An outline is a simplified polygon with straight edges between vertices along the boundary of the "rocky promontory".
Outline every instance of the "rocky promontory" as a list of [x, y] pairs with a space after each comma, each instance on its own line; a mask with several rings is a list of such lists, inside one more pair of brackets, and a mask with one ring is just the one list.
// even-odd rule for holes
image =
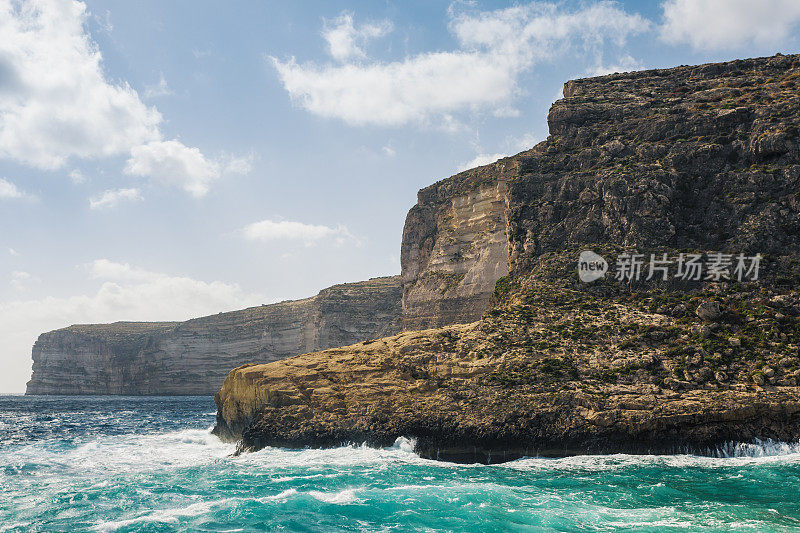
[[[709, 452], [727, 442], [760, 439], [796, 440], [800, 435], [800, 165], [800, 56], [780, 56], [621, 74], [571, 81], [548, 115], [551, 136], [528, 152], [455, 176], [423, 191], [407, 221], [403, 252], [404, 275], [428, 269], [430, 281], [404, 282], [404, 324], [414, 327], [435, 327], [267, 363], [233, 369], [215, 398], [218, 406], [216, 433], [248, 450], [269, 446], [330, 446], [353, 441], [385, 446], [401, 436], [415, 438], [421, 455], [461, 461], [494, 461], [535, 454], [554, 455], [593, 452]], [[459, 296], [474, 264], [509, 268], [490, 293], [478, 288], [460, 305]], [[443, 327], [428, 317], [464, 307], [481, 297], [489, 308], [477, 322]], [[591, 282], [580, 281], [577, 270], [579, 253], [589, 250], [604, 260], [610, 272]], [[468, 255], [470, 239], [508, 250], [504, 262], [495, 253]], [[686, 275], [688, 257], [703, 264], [700, 275]], [[453, 220], [474, 220], [474, 235]], [[487, 275], [472, 288], [491, 284]], [[469, 259], [463, 268], [455, 266], [464, 255]], [[749, 271], [737, 270], [747, 257]], [[753, 257], [761, 260], [754, 276]]]

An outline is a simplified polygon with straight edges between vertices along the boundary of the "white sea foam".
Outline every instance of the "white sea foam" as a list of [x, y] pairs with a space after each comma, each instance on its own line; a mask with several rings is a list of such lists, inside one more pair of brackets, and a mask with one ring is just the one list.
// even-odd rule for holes
[[385, 448], [374, 448], [363, 444], [329, 448], [288, 449], [268, 447], [255, 452], [243, 454], [235, 460], [243, 464], [256, 464], [282, 468], [309, 467], [348, 467], [358, 465], [387, 465], [392, 463], [442, 465], [450, 464], [422, 458], [413, 452], [414, 440], [400, 437], [392, 446]]
[[402, 436], [397, 438], [391, 448], [393, 449], [402, 451], [408, 453], [413, 453], [416, 447], [417, 442], [416, 439], [411, 438], [411, 439]]
[[91, 477], [98, 473], [111, 471], [120, 472], [137, 472], [204, 465], [233, 454], [235, 445], [223, 443], [208, 430], [189, 429], [181, 431], [158, 434], [111, 436], [104, 436], [77, 446], [65, 449], [46, 442], [39, 442], [6, 451], [0, 456], [8, 464], [33, 464], [45, 468], [52, 468], [74, 475], [86, 475]]
[[648, 465], [681, 468], [693, 467], [718, 468], [751, 464], [788, 463], [800, 462], [800, 442], [786, 443], [767, 440], [750, 443], [733, 443], [711, 450], [705, 450], [705, 455], [685, 453], [672, 455], [638, 455], [630, 454], [584, 455], [561, 458], [526, 458], [498, 465], [498, 467], [522, 470], [596, 471], [606, 471], [637, 467]]
[[30, 522], [17, 522], [9, 524], [0, 525], [0, 533], [4, 533], [4, 532], [19, 528], [25, 528], [30, 525]]
[[292, 488], [285, 490], [278, 494], [254, 499], [261, 503], [281, 501], [285, 501], [294, 496], [298, 494], [297, 490]]
[[341, 491], [332, 493], [313, 490], [308, 492], [310, 496], [322, 502], [341, 505], [344, 504], [354, 503], [359, 501], [355, 495], [356, 489], [346, 489]]
[[752, 443], [728, 443], [719, 447], [716, 451], [716, 455], [724, 457], [752, 457], [756, 458], [795, 455], [800, 454], [800, 441], [792, 443], [768, 440], [758, 440]]
[[114, 521], [109, 521], [98, 524], [93, 528], [96, 531], [106, 532], [115, 531], [123, 527], [136, 524], [151, 523], [178, 523], [180, 518], [199, 516], [210, 512], [213, 508], [229, 500], [225, 499], [212, 502], [197, 502], [183, 507], [175, 508], [160, 509], [154, 510], [133, 518]]

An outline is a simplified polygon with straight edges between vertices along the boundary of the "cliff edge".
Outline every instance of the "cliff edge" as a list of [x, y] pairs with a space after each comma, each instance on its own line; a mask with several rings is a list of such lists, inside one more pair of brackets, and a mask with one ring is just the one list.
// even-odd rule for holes
[[402, 285], [398, 276], [332, 286], [310, 298], [261, 306], [194, 319], [178, 323], [127, 323], [76, 325], [42, 334], [33, 347], [33, 374], [25, 394], [191, 395], [212, 395], [218, 390], [231, 368], [253, 361], [271, 361], [298, 354], [396, 333], [400, 327]]
[[[456, 191], [446, 195], [484, 203], [475, 219], [491, 220], [501, 204], [509, 274], [497, 281], [487, 301], [491, 308], [475, 323], [410, 332], [346, 347], [233, 369], [215, 398], [218, 408], [216, 433], [248, 450], [269, 446], [329, 446], [354, 441], [386, 446], [400, 436], [417, 438], [417, 450], [424, 456], [462, 461], [494, 461], [538, 454], [561, 455], [573, 453], [709, 451], [729, 441], [760, 439], [796, 440], [800, 435], [800, 295], [797, 290], [800, 279], [800, 98], [800, 56], [780, 56], [612, 75], [568, 82], [549, 114], [550, 137], [532, 149], [494, 164], [503, 177], [481, 182], [481, 168], [423, 191], [404, 233], [403, 307], [410, 324], [436, 326], [425, 306], [458, 307], [458, 295], [437, 302], [435, 290], [448, 293], [466, 280], [470, 270], [453, 267], [438, 281], [409, 284], [417, 264], [436, 272], [438, 258], [459, 256], [429, 236], [455, 218], [468, 219], [469, 207], [442, 200], [439, 190]], [[578, 254], [591, 249], [611, 272], [589, 283], [578, 279]], [[694, 256], [705, 266], [701, 276], [686, 276], [686, 260]], [[710, 263], [732, 261], [725, 275], [715, 275]], [[478, 232], [483, 243], [497, 241], [500, 232]], [[667, 262], [664, 272], [646, 270], [659, 257]], [[450, 243], [468, 238], [454, 223]], [[733, 270], [738, 258], [750, 260], [748, 272]], [[753, 260], [762, 259], [754, 277]]]

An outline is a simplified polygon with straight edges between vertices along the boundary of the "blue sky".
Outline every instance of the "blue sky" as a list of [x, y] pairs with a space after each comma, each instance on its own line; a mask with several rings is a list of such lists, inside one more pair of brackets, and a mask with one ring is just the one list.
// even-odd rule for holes
[[399, 273], [401, 227], [418, 189], [470, 166], [524, 150], [546, 137], [546, 112], [567, 79], [612, 72], [797, 52], [800, 3], [792, 0], [688, 0], [609, 2], [300, 2], [96, 1], [0, 1], [0, 363], [0, 391], [21, 392], [30, 372], [30, 347], [40, 332], [76, 323], [128, 320], [176, 320], [263, 303], [308, 296], [331, 284]]

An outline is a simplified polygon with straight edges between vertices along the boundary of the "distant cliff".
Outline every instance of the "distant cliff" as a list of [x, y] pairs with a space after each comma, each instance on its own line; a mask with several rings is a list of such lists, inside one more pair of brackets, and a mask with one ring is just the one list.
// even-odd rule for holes
[[267, 305], [195, 319], [178, 323], [122, 323], [91, 325], [77, 325], [42, 334], [33, 347], [33, 375], [27, 386], [27, 394], [210, 395], [217, 391], [231, 368], [254, 361], [267, 362], [315, 350], [345, 345], [398, 332], [401, 309], [401, 286], [399, 276], [333, 286], [310, 298]]
[[[800, 88], [800, 55], [770, 57], [612, 75], [568, 82], [549, 114], [550, 137], [527, 152], [454, 177], [422, 191], [407, 220], [403, 246], [403, 323], [427, 327], [476, 315], [483, 301], [491, 308], [475, 323], [418, 331], [232, 370], [215, 399], [218, 406], [216, 434], [240, 441], [241, 451], [271, 446], [331, 446], [350, 441], [387, 445], [400, 436], [417, 438], [417, 452], [429, 457], [468, 461], [495, 461], [528, 455], [603, 452], [663, 453], [689, 449], [703, 453], [727, 441], [800, 439]], [[603, 255], [616, 273], [586, 284], [578, 279], [578, 255], [587, 249]], [[759, 278], [738, 278], [733, 270], [738, 254], [763, 257]], [[707, 265], [700, 279], [680, 279], [678, 268], [690, 253]], [[626, 278], [617, 261], [627, 252], [643, 259], [642, 276]], [[709, 277], [708, 264], [723, 251], [732, 262], [727, 277]], [[668, 280], [647, 274], [648, 262], [669, 257]], [[490, 297], [485, 288], [504, 267], [498, 249], [507, 247], [509, 275], [498, 280]]]

